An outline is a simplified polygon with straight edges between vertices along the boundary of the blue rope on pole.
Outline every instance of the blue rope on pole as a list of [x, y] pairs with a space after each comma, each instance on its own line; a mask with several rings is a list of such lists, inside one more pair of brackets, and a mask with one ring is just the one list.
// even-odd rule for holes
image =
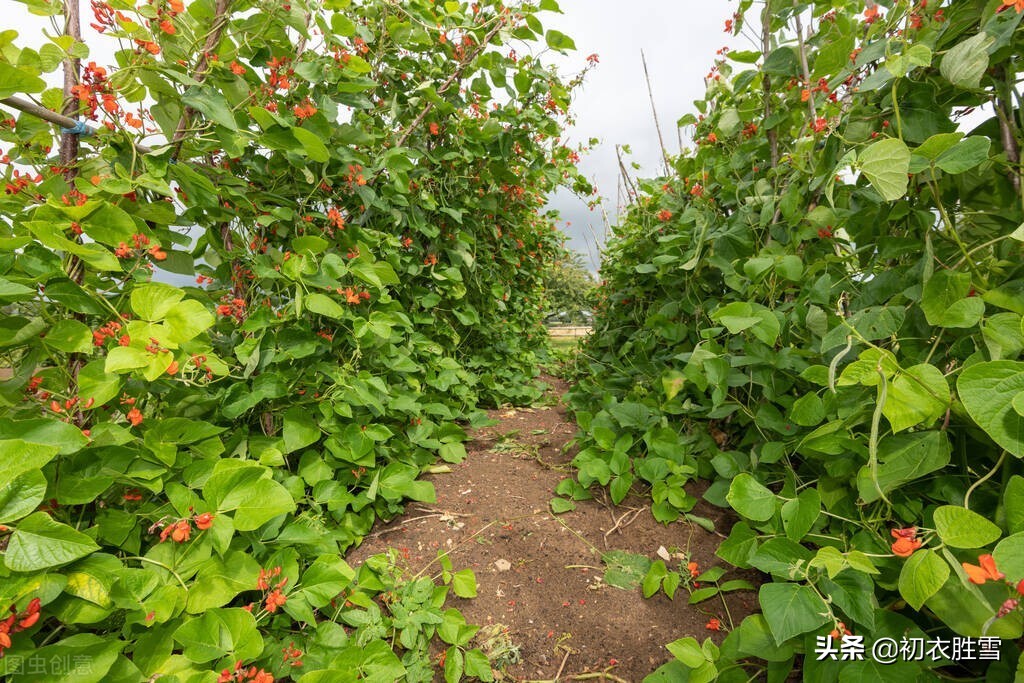
[[62, 127], [61, 129], [62, 133], [66, 134], [84, 136], [90, 136], [94, 132], [82, 121], [77, 121], [73, 127]]

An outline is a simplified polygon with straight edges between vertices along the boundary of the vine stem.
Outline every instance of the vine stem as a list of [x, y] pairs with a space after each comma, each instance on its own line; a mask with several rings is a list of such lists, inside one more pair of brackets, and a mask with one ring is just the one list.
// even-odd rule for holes
[[124, 558], [126, 560], [134, 560], [155, 565], [160, 567], [171, 573], [186, 592], [186, 593], [190, 590], [179, 574], [174, 569], [163, 563], [152, 559], [140, 556], [133, 556]]
[[969, 487], [965, 494], [963, 506], [969, 510], [969, 503], [970, 497], [974, 491], [976, 489], [999, 471], [1005, 460], [1007, 453], [1004, 449], [998, 460], [989, 472]]
[[987, 278], [979, 271], [977, 266], [970, 257], [970, 253], [967, 249], [946, 210], [937, 187], [937, 183], [933, 166], [931, 173], [931, 179], [928, 183], [929, 188], [934, 198], [944, 224], [950, 235], [960, 250], [964, 260], [971, 271], [982, 285], [987, 288], [988, 284]]
[[943, 337], [946, 328], [942, 328], [936, 338], [924, 362], [929, 364], [931, 360], [936, 351], [939, 344]]

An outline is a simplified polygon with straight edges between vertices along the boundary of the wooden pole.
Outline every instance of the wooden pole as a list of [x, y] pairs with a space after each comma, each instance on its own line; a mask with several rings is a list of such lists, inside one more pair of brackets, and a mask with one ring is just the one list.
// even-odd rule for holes
[[641, 54], [644, 73], [654, 120], [665, 167], [665, 173], [668, 177], [671, 168], [667, 151], [663, 138], [653, 96], [652, 88], [645, 56], [642, 49]]
[[[63, 61], [63, 95], [64, 99], [63, 116], [68, 118], [73, 124], [64, 128], [77, 128], [77, 122], [73, 117], [78, 115], [79, 101], [74, 94], [74, 88], [80, 82], [80, 59], [69, 55]], [[79, 136], [78, 132], [63, 132], [60, 139], [60, 164], [63, 170], [64, 180], [72, 187], [78, 174]], [[64, 35], [71, 38], [76, 42], [81, 42], [79, 0], [64, 0]], [[82, 354], [75, 353], [70, 356], [68, 362], [69, 383], [68, 394], [70, 398], [78, 395], [78, 378], [85, 361]], [[83, 260], [71, 253], [68, 257], [67, 276], [80, 287], [84, 282], [85, 270]], [[80, 428], [86, 423], [81, 409], [77, 407], [74, 417], [75, 424]]]
[[[233, 0], [217, 0], [214, 12], [214, 19], [193, 74], [193, 79], [201, 84], [206, 78], [210, 54], [217, 46], [227, 22], [227, 14]], [[178, 123], [172, 141], [173, 148], [172, 159], [177, 160], [180, 154], [182, 145], [189, 129], [194, 111], [191, 107], [186, 106]]]
[[[771, 20], [770, 8], [771, 0], [765, 0], [761, 17], [762, 29], [761, 39], [762, 59], [766, 61], [770, 50]], [[762, 85], [764, 104], [764, 120], [766, 123], [772, 114], [771, 101], [771, 78], [765, 71], [762, 81]], [[777, 167], [779, 159], [777, 132], [773, 129], [768, 129], [766, 133], [770, 148], [771, 168]]]
[[[95, 133], [95, 129], [69, 116], [53, 111], [27, 100], [14, 96], [0, 99], [0, 104], [28, 114], [70, 130], [74, 130], [79, 132], [62, 135], [61, 153], [63, 153], [63, 137], [77, 138], [83, 135], [89, 136]], [[152, 148], [139, 144], [134, 144], [135, 149], [142, 154], [149, 154], [153, 152]]]

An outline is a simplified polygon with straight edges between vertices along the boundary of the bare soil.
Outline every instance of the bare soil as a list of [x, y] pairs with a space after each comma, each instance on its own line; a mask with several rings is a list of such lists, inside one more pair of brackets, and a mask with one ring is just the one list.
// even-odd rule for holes
[[[672, 601], [661, 592], [645, 600], [639, 588], [629, 591], [604, 584], [602, 554], [612, 550], [630, 551], [657, 560], [659, 547], [697, 562], [702, 571], [722, 563], [713, 554], [722, 537], [683, 520], [666, 526], [653, 519], [647, 499], [634, 495], [614, 507], [603, 491], [595, 491], [595, 500], [579, 501], [574, 511], [554, 516], [548, 504], [559, 481], [571, 475], [567, 466], [576, 451], [566, 446], [577, 430], [558, 399], [568, 387], [559, 379], [545, 377], [552, 386], [545, 406], [490, 411], [497, 425], [476, 431], [467, 445], [468, 457], [449, 473], [430, 476], [438, 495], [434, 506], [411, 506], [404, 515], [379, 526], [345, 559], [354, 564], [389, 547], [399, 549], [416, 571], [433, 560], [441, 548], [447, 549], [456, 570], [470, 567], [476, 574], [479, 595], [474, 599], [448, 598], [473, 624], [483, 625], [482, 636], [500, 636], [480, 645], [494, 649], [496, 641], [511, 641], [513, 652], [504, 658], [503, 680], [568, 681], [583, 673], [609, 672], [608, 680], [638, 681], [672, 657], [663, 645], [686, 635], [720, 642], [729, 627], [757, 608], [756, 596], [751, 590], [727, 594], [728, 612], [718, 597], [690, 607], [687, 592], [681, 587]], [[713, 520], [718, 531], [727, 534], [733, 520], [724, 511], [701, 502], [693, 512]], [[714, 632], [706, 627], [712, 617], [720, 620], [723, 631]], [[723, 580], [741, 576], [732, 570]], [[693, 494], [698, 496], [702, 486], [694, 484]]]

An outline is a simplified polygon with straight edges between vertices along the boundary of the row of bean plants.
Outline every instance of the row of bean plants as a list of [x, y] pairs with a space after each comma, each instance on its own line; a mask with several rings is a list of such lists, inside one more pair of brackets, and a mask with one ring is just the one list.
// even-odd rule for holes
[[[712, 482], [703, 497], [739, 517], [716, 553], [723, 561], [767, 575], [758, 592], [761, 612], [731, 625], [722, 645], [687, 637], [669, 645], [676, 659], [650, 680], [784, 680], [796, 674], [809, 681], [1020, 680], [1024, 585], [1024, 197], [1020, 151], [1024, 138], [1019, 79], [1024, 3], [998, 0], [831, 1], [745, 0], [724, 30], [750, 38], [751, 50], [721, 50], [706, 78], [707, 95], [678, 123], [693, 130], [694, 149], [673, 159], [668, 176], [639, 181], [637, 196], [608, 245], [601, 271], [601, 312], [577, 366], [579, 384], [571, 396], [582, 432], [576, 484], [562, 486], [562, 494], [584, 498], [592, 485], [607, 486], [617, 502], [633, 488], [649, 491], [654, 517], [667, 523], [686, 516], [697, 501], [685, 486], [697, 477]], [[871, 658], [872, 643], [888, 637], [907, 648], [886, 666]], [[864, 656], [837, 657], [834, 651], [863, 637]], [[953, 651], [954, 638], [995, 638], [973, 643], [971, 653]], [[915, 655], [915, 638], [941, 645]]]
[[53, 29], [34, 36], [0, 31], [0, 98], [19, 98], [83, 121], [79, 129], [63, 132], [38, 116], [7, 107], [0, 122], [0, 306], [0, 612], [0, 674], [21, 681], [273, 681], [430, 681], [440, 665], [447, 680], [493, 679], [487, 657], [470, 643], [475, 631], [444, 599], [476, 594], [472, 572], [455, 572], [445, 558], [413, 575], [399, 555], [379, 556], [355, 568], [342, 559], [378, 518], [395, 515], [407, 500], [433, 502], [434, 488], [418, 477], [440, 459], [455, 463], [465, 457], [466, 425], [484, 421], [483, 405], [535, 399], [537, 355], [544, 343], [540, 286], [546, 265], [565, 254], [544, 199], [557, 186], [590, 191], [574, 169], [578, 154], [560, 139], [576, 79], [561, 78], [534, 53], [572, 48], [571, 38], [543, 28], [538, 16], [559, 9], [554, 0], [530, 3], [361, 0], [91, 0], [22, 0], [3, 9], [52, 19]]

